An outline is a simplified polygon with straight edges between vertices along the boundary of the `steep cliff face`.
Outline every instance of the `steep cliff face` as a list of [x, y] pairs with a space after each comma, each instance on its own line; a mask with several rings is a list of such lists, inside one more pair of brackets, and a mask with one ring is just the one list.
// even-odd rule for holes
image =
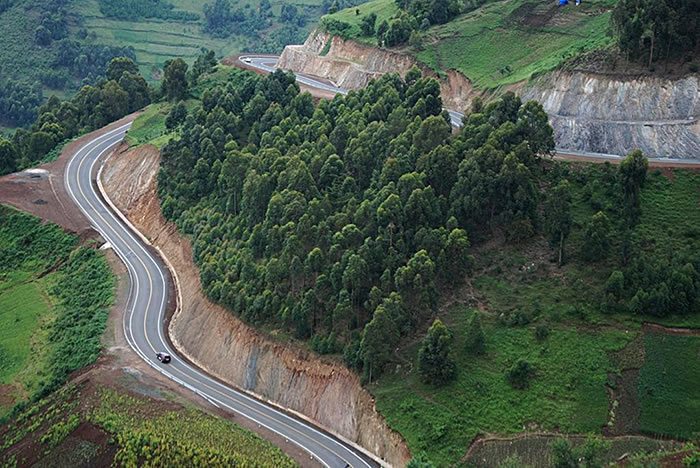
[[[541, 102], [550, 116], [554, 129], [558, 149], [615, 154], [624, 154], [637, 147], [652, 157], [700, 158], [700, 77], [696, 75], [674, 80], [652, 77], [619, 77], [586, 72], [554, 72], [527, 83], [523, 82], [509, 87], [527, 99], [535, 99]], [[383, 49], [375, 48], [330, 36], [324, 33], [313, 32], [302, 46], [287, 46], [278, 63], [282, 68], [326, 78], [347, 89], [357, 89], [366, 85], [370, 80], [388, 72], [404, 73], [417, 63], [412, 57]], [[467, 109], [476, 95], [481, 95], [487, 99], [502, 90], [487, 93], [474, 89], [469, 79], [457, 71], [450, 70], [440, 79], [443, 101], [448, 108], [459, 110]]]
[[556, 136], [558, 148], [616, 154], [624, 154], [633, 149], [640, 148], [647, 154], [657, 157], [700, 158], [700, 76], [691, 76], [676, 80], [670, 80], [652, 77], [635, 77], [621, 78], [581, 72], [556, 72], [531, 82], [522, 93], [524, 99], [535, 99], [541, 102], [549, 114]]
[[[377, 78], [386, 73], [397, 72], [402, 76], [417, 63], [412, 57], [384, 49], [379, 49], [316, 31], [311, 33], [304, 44], [287, 46], [280, 57], [278, 66], [284, 69], [321, 77], [332, 81], [335, 85], [348, 89], [358, 89], [367, 85], [370, 80]], [[449, 108], [464, 109], [472, 99], [473, 89], [470, 82], [460, 73], [449, 71], [446, 79], [441, 80], [441, 84], [443, 99]], [[422, 67], [427, 74], [435, 74], [427, 68]]]
[[193, 361], [217, 377], [308, 418], [320, 426], [362, 447], [394, 466], [404, 466], [411, 455], [401, 437], [390, 429], [375, 409], [373, 398], [362, 387], [357, 376], [341, 365], [325, 360], [296, 347], [275, 342], [243, 323], [229, 312], [208, 300], [202, 292], [198, 269], [192, 260], [192, 251], [190, 241], [179, 234], [174, 225], [163, 218], [156, 192], [156, 179], [160, 157], [157, 148], [147, 147], [119, 152], [108, 161], [102, 175], [105, 188], [114, 202], [152, 243], [163, 251], [177, 273], [182, 293], [181, 307], [172, 319], [169, 328], [171, 337], [176, 347]]
[[278, 64], [281, 68], [323, 77], [342, 87], [349, 89], [356, 89], [364, 87], [372, 79], [389, 72], [399, 72], [403, 74], [415, 64], [414, 60], [409, 56], [378, 49], [318, 32], [313, 32], [302, 46], [287, 46], [280, 57]]

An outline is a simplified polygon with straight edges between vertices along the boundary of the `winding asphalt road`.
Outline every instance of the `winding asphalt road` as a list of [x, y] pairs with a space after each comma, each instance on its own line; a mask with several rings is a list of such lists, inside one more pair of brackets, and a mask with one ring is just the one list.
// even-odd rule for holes
[[[127, 267], [130, 279], [129, 296], [123, 326], [125, 335], [129, 344], [139, 356], [157, 371], [199, 395], [218, 407], [243, 416], [277, 434], [308, 452], [311, 457], [327, 467], [376, 467], [378, 463], [357, 449], [310, 424], [219, 382], [179, 356], [166, 339], [164, 325], [170, 280], [166, 266], [135, 228], [128, 223], [121, 213], [113, 211], [98, 193], [93, 182], [95, 178], [95, 169], [102, 156], [114, 149], [122, 140], [131, 124], [129, 123], [99, 136], [84, 144], [75, 154], [66, 166], [64, 178], [67, 191], [94, 227], [111, 246]], [[161, 364], [156, 358], [157, 351], [166, 351], [172, 355], [171, 364]]]
[[[618, 155], [577, 151], [563, 150], [556, 150], [555, 157], [559, 159], [569, 159], [576, 160], [589, 159], [595, 161], [610, 161], [612, 162], [621, 160], [624, 156]], [[247, 66], [266, 72], [274, 72], [277, 68], [278, 57], [269, 55], [249, 55], [240, 56], [239, 60]], [[298, 82], [313, 88], [338, 94], [347, 94], [349, 90], [335, 85], [329, 82], [310, 75], [294, 72]], [[657, 167], [670, 166], [677, 166], [700, 167], [700, 160], [681, 159], [669, 158], [648, 158], [650, 162]], [[449, 115], [453, 127], [461, 128], [464, 115], [457, 111], [445, 108]], [[684, 123], [687, 121], [678, 121]]]

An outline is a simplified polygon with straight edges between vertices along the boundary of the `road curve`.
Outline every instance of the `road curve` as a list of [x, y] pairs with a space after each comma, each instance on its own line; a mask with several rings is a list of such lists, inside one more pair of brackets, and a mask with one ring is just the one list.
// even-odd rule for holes
[[[179, 356], [176, 350], [172, 348], [165, 335], [164, 323], [168, 298], [168, 271], [163, 262], [146, 244], [145, 239], [118, 213], [113, 212], [98, 193], [94, 185], [95, 169], [102, 156], [120, 144], [131, 124], [128, 123], [98, 136], [81, 146], [65, 167], [64, 182], [68, 192], [92, 225], [111, 246], [127, 267], [130, 280], [129, 296], [124, 317], [123, 330], [129, 345], [148, 364], [162, 374], [199, 395], [218, 407], [243, 416], [277, 434], [306, 451], [311, 457], [327, 467], [376, 467], [378, 463], [357, 449], [309, 423], [281, 411], [246, 394], [219, 382]], [[166, 351], [172, 355], [172, 363], [163, 365], [156, 358], [157, 351]]]
[[[559, 159], [575, 160], [609, 161], [613, 162], [618, 161], [624, 157], [619, 155], [567, 150], [556, 150], [555, 157]], [[239, 57], [238, 60], [247, 66], [266, 72], [272, 72], [276, 70], [278, 57], [269, 55], [268, 56], [247, 54]], [[336, 86], [319, 78], [304, 74], [294, 72], [298, 82], [313, 88], [338, 94], [347, 94], [350, 90]], [[656, 167], [700, 167], [700, 160], [668, 158], [648, 158], [650, 163]], [[445, 108], [450, 117], [452, 126], [459, 128], [461, 127], [464, 114], [457, 111]]]

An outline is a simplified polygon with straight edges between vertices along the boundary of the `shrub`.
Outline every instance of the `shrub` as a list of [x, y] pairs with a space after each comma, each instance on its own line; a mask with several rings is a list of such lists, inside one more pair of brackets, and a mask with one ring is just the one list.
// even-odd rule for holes
[[524, 389], [529, 386], [529, 382], [534, 375], [535, 369], [528, 361], [520, 359], [507, 371], [506, 378], [512, 387], [518, 389]]
[[535, 329], [535, 338], [539, 341], [543, 341], [548, 337], [550, 332], [549, 327], [545, 324], [538, 324]]
[[483, 354], [485, 351], [485, 337], [483, 332], [479, 315], [475, 312], [470, 319], [467, 325], [465, 349], [470, 353], [477, 354]]

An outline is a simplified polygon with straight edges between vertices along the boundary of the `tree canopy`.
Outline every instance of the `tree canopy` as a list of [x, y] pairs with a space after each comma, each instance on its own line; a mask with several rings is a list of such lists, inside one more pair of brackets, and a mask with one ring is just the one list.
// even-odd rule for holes
[[435, 80], [411, 75], [408, 83], [395, 74], [386, 75], [363, 89], [315, 105], [309, 95], [300, 92], [293, 75], [278, 71], [263, 78], [242, 71], [224, 85], [203, 90], [201, 106], [185, 114], [178, 105], [167, 118], [170, 128], [179, 128], [179, 136], [164, 147], [159, 189], [164, 214], [193, 238], [194, 257], [201, 269], [202, 285], [208, 295], [248, 321], [286, 327], [299, 338], [310, 339], [320, 351], [336, 349], [335, 341], [345, 348], [349, 364], [362, 369], [366, 378], [375, 378], [392, 358], [391, 347], [431, 316], [441, 290], [459, 285], [471, 272], [470, 237], [482, 235], [488, 226], [504, 226], [526, 238], [538, 224], [538, 152], [554, 144], [538, 125], [548, 126], [546, 118], [531, 118], [535, 104], [524, 105], [511, 94], [467, 117], [465, 129], [456, 137], [451, 134], [448, 115], [443, 114], [439, 85]]

